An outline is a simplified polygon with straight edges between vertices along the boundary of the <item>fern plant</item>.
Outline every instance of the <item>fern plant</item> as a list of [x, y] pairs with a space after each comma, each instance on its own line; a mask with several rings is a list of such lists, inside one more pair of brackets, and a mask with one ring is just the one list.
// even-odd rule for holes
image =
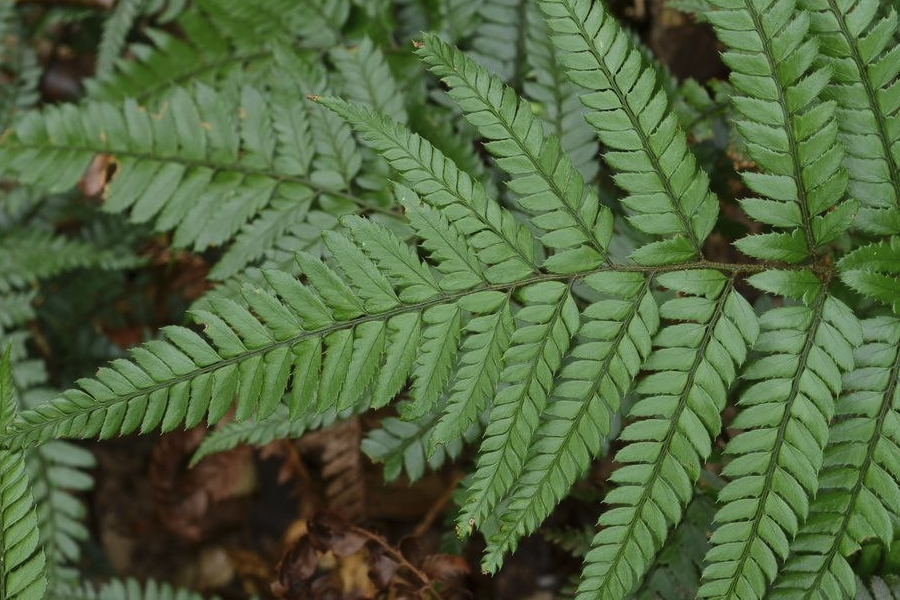
[[[238, 445], [284, 438], [393, 403], [396, 409], [362, 444], [390, 478], [405, 472], [411, 480], [461, 454], [466, 441], [478, 446], [455, 521], [459, 536], [485, 533], [484, 572], [496, 573], [523, 538], [535, 532], [615, 439], [616, 464], [577, 588], [576, 600], [620, 600], [640, 591], [649, 570], [663, 578], [671, 547], [710, 463], [725, 462], [714, 527], [696, 595], [719, 600], [850, 598], [858, 588], [849, 561], [865, 542], [892, 543], [900, 517], [900, 89], [896, 10], [875, 0], [711, 0], [701, 15], [715, 29], [731, 74], [727, 94], [734, 128], [749, 161], [740, 174], [746, 194], [738, 203], [755, 231], [736, 240], [736, 262], [712, 259], [708, 241], [720, 222], [721, 196], [691, 146], [696, 120], [678, 104], [672, 80], [598, 0], [487, 1], [438, 26], [470, 51], [427, 32], [414, 45], [421, 65], [393, 68], [376, 33], [342, 39], [355, 14], [346, 1], [318, 1], [254, 12], [239, 3], [198, 3], [182, 15], [183, 40], [156, 32], [131, 60], [103, 70], [84, 104], [51, 106], [24, 116], [2, 136], [0, 162], [8, 178], [52, 193], [70, 189], [99, 153], [116, 165], [102, 207], [172, 235], [172, 244], [202, 251], [224, 245], [210, 278], [227, 281], [196, 304], [186, 325], [172, 325], [55, 398], [5, 418], [0, 440], [10, 455], [63, 438], [99, 438], [220, 423], [233, 409], [235, 421], [210, 434], [194, 459]], [[492, 162], [487, 168], [468, 144], [446, 140], [458, 132], [478, 140]], [[447, 125], [431, 128], [422, 113], [433, 109]], [[197, 24], [205, 14], [215, 26], [203, 38]], [[474, 59], [488, 55], [497, 75]], [[432, 99], [439, 86], [454, 103]], [[199, 70], [184, 67], [209, 53]]]

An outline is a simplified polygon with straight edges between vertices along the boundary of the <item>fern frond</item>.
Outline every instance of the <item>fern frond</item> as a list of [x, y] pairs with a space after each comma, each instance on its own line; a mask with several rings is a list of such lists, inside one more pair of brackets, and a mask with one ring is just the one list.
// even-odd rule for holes
[[888, 239], [861, 247], [846, 255], [839, 261], [838, 266], [842, 280], [849, 286], [861, 294], [891, 307], [896, 314], [900, 314], [900, 237], [892, 237]]
[[643, 398], [632, 408], [630, 416], [641, 419], [624, 428], [618, 439], [630, 442], [616, 454], [615, 460], [622, 465], [610, 478], [620, 485], [606, 496], [605, 502], [616, 507], [603, 513], [598, 521], [601, 527], [586, 558], [577, 598], [615, 600], [623, 598], [634, 589], [665, 542], [669, 529], [680, 523], [685, 508], [694, 496], [693, 488], [701, 473], [702, 464], [712, 452], [712, 443], [721, 428], [720, 412], [724, 409], [728, 390], [757, 335], [758, 327], [752, 308], [733, 288], [734, 281], [716, 271], [701, 270], [663, 274], [658, 279], [659, 283], [687, 296], [671, 299], [659, 308], [662, 317], [683, 322], [666, 326], [654, 338], [655, 349], [643, 367], [653, 372], [638, 383], [636, 390]]
[[712, 0], [719, 9], [707, 15], [719, 38], [729, 49], [722, 58], [732, 70], [731, 81], [738, 93], [731, 98], [741, 118], [736, 125], [750, 156], [763, 172], [746, 172], [742, 174], [747, 187], [762, 197], [742, 199], [741, 206], [753, 219], [788, 231], [751, 235], [734, 243], [743, 253], [758, 258], [796, 263], [815, 255], [820, 246], [833, 240], [848, 227], [859, 206], [857, 201], [841, 202], [847, 188], [848, 176], [843, 166], [844, 148], [837, 139], [838, 129], [834, 101], [819, 102], [819, 98], [830, 82], [831, 69], [812, 67], [818, 55], [818, 39], [808, 36], [810, 16], [796, 8], [794, 0], [776, 0], [760, 3], [747, 0]]
[[94, 466], [94, 457], [90, 451], [65, 441], [54, 440], [28, 453], [26, 460], [31, 479], [42, 543], [47, 554], [47, 578], [52, 589], [56, 589], [60, 584], [73, 583], [78, 580], [78, 573], [74, 568], [81, 556], [81, 545], [90, 535], [84, 523], [87, 511], [83, 502], [76, 494], [86, 492], [93, 488], [93, 479], [86, 471]]
[[396, 480], [403, 472], [411, 483], [423, 477], [426, 468], [436, 471], [448, 461], [460, 456], [465, 443], [472, 443], [482, 432], [479, 421], [473, 424], [459, 436], [437, 446], [431, 440], [441, 416], [443, 403], [429, 415], [415, 421], [409, 421], [392, 418], [382, 419], [380, 428], [368, 432], [361, 445], [361, 450], [374, 461], [384, 465], [384, 478], [388, 481]]
[[263, 446], [277, 440], [300, 438], [305, 432], [327, 427], [352, 415], [352, 411], [339, 412], [332, 410], [319, 414], [308, 414], [292, 418], [286, 405], [279, 405], [271, 416], [259, 421], [251, 419], [239, 422], [230, 422], [220, 426], [207, 434], [191, 458], [190, 465], [195, 465], [208, 456], [233, 449], [241, 445]]
[[667, 264], [684, 262], [701, 255], [701, 245], [715, 224], [718, 211], [718, 201], [709, 188], [709, 178], [698, 166], [673, 113], [667, 112], [669, 101], [665, 90], [661, 88], [656, 70], [647, 64], [632, 38], [606, 11], [601, 2], [589, 0], [540, 0], [541, 5], [561, 60], [573, 82], [587, 91], [581, 98], [589, 110], [587, 118], [596, 131], [602, 144], [609, 149], [603, 156], [608, 165], [619, 173], [613, 179], [630, 195], [622, 200], [623, 205], [636, 213], [629, 218], [634, 226], [648, 233], [675, 237], [646, 245], [632, 254], [632, 259], [642, 264]]
[[733, 457], [722, 472], [732, 480], [718, 495], [722, 506], [715, 520], [721, 524], [712, 536], [700, 597], [726, 600], [763, 598], [768, 585], [775, 579], [779, 563], [788, 558], [789, 544], [809, 512], [810, 499], [817, 493], [829, 423], [835, 411], [834, 400], [842, 391], [841, 374], [853, 369], [853, 349], [863, 341], [860, 326], [852, 311], [828, 293], [827, 286], [801, 271], [778, 273], [767, 272], [751, 277], [749, 281], [764, 290], [789, 288], [797, 299], [805, 297], [806, 304], [772, 309], [761, 317], [762, 332], [754, 349], [763, 355], [748, 366], [741, 375], [754, 383], [743, 392], [738, 404], [743, 408], [731, 426], [745, 431], [729, 442], [725, 451]]
[[450, 87], [449, 95], [459, 104], [468, 119], [489, 142], [484, 147], [495, 157], [498, 166], [513, 176], [508, 185], [516, 193], [518, 204], [525, 210], [537, 214], [531, 222], [545, 232], [540, 239], [553, 253], [543, 265], [550, 271], [565, 273], [583, 267], [597, 266], [605, 260], [607, 247], [612, 228], [611, 212], [601, 204], [593, 188], [586, 185], [555, 136], [545, 136], [541, 122], [533, 114], [529, 103], [517, 97], [516, 92], [458, 50], [432, 35], [424, 35], [424, 44], [418, 51], [433, 72]]
[[573, 360], [562, 369], [556, 381], [522, 473], [509, 496], [508, 505], [500, 512], [500, 531], [489, 538], [487, 555], [483, 563], [483, 569], [492, 572], [497, 570], [504, 554], [514, 550], [519, 538], [531, 534], [568, 492], [577, 479], [587, 471], [593, 458], [599, 454], [604, 437], [610, 433], [612, 416], [616, 414], [624, 397], [630, 390], [641, 366], [648, 356], [659, 322], [657, 306], [650, 289], [650, 278], [638, 273], [610, 273], [592, 275], [584, 280], [588, 287], [611, 297], [591, 304], [583, 312], [583, 322], [578, 332], [581, 342], [572, 349], [570, 356]]
[[[0, 294], [0, 335], [6, 330], [9, 330], [22, 324], [34, 317], [34, 311], [32, 304], [35, 295], [35, 291], [25, 291], [21, 292], [5, 293]], [[8, 281], [5, 285], [9, 285]]]
[[[306, 156], [310, 142], [302, 122], [273, 124], [273, 115], [278, 115], [264, 95], [247, 85], [240, 92], [240, 106], [230, 106], [228, 99], [199, 83], [191, 92], [177, 88], [159, 113], [150, 113], [129, 99], [121, 106], [93, 103], [77, 109], [67, 105], [27, 115], [0, 147], [0, 157], [23, 182], [41, 185], [52, 191], [63, 191], [75, 184], [95, 154], [111, 154], [117, 169], [106, 191], [105, 211], [128, 212], [133, 223], [154, 220], [157, 230], [174, 230], [174, 245], [202, 249], [223, 243], [251, 222], [250, 231], [241, 240], [241, 249], [250, 251], [250, 260], [275, 236], [265, 234], [251, 220], [271, 203], [293, 203], [302, 213], [309, 197], [316, 192], [346, 189], [347, 181], [358, 169], [358, 156], [353, 168], [355, 146], [343, 123], [322, 111], [316, 111], [330, 124], [322, 134], [313, 130], [313, 138], [336, 152], [332, 160], [323, 150], [311, 175], [299, 171], [309, 165], [296, 157]], [[233, 272], [243, 262], [232, 254], [220, 274]], [[349, 169], [332, 177], [330, 169]]]
[[62, 272], [81, 268], [126, 269], [140, 265], [143, 261], [139, 257], [122, 253], [122, 248], [101, 248], [82, 240], [72, 239], [35, 229], [19, 229], [4, 232], [0, 245], [0, 264], [5, 265], [0, 275], [0, 293], [27, 287], [35, 280], [54, 276]]
[[552, 132], [559, 140], [562, 149], [570, 156], [575, 166], [587, 182], [593, 181], [599, 172], [599, 148], [594, 131], [584, 119], [585, 110], [578, 97], [581, 90], [569, 80], [553, 46], [547, 26], [537, 5], [529, 2], [526, 6], [527, 32], [525, 43], [527, 63], [531, 70], [531, 76], [523, 82], [523, 91], [528, 97], [541, 103], [544, 112], [541, 116]]
[[774, 600], [822, 600], [854, 596], [855, 578], [846, 558], [860, 550], [865, 540], [878, 539], [888, 547], [893, 540], [893, 520], [900, 516], [900, 348], [900, 321], [894, 318], [879, 317], [862, 322], [864, 342], [855, 352], [855, 370], [844, 376], [845, 395], [836, 404], [836, 418], [830, 429], [818, 494], [809, 509], [809, 515], [791, 546], [791, 556], [782, 569], [770, 596]]
[[569, 287], [561, 282], [542, 282], [522, 289], [519, 294], [523, 306], [514, 316], [520, 324], [511, 336], [509, 348], [503, 356], [504, 368], [499, 378], [506, 384], [495, 396], [474, 472], [468, 484], [466, 496], [457, 521], [459, 532], [469, 532], [492, 514], [522, 471], [541, 415], [546, 408], [550, 388], [579, 324], [580, 317]]
[[104, 21], [103, 30], [97, 53], [97, 59], [95, 71], [95, 78], [104, 79], [109, 77], [113, 70], [115, 62], [125, 45], [127, 37], [135, 22], [141, 14], [146, 0], [122, 0], [117, 2], [109, 17]]
[[132, 579], [113, 579], [95, 587], [90, 584], [67, 586], [61, 586], [53, 590], [53, 597], [58, 600], [205, 600], [201, 595], [187, 589], [174, 587], [167, 583], [160, 583], [152, 579], [142, 583]]
[[[352, 124], [376, 150], [380, 152], [402, 176], [407, 185], [431, 206], [441, 210], [443, 217], [429, 217], [430, 211], [422, 212], [421, 226], [414, 224], [426, 242], [426, 247], [440, 257], [458, 255], [461, 262], [452, 272], [464, 273], [470, 263], [459, 234], [465, 235], [476, 250], [478, 259], [490, 267], [483, 272], [488, 281], [497, 282], [516, 280], [538, 270], [534, 260], [534, 242], [529, 231], [516, 221], [514, 217], [486, 195], [483, 185], [462, 171], [428, 142], [399, 124], [364, 107], [352, 105], [337, 99], [323, 98], [321, 102]], [[454, 228], [443, 226], [444, 218], [453, 222]], [[406, 198], [408, 202], [415, 204], [415, 198]], [[459, 275], [466, 282], [470, 275]]]
[[515, 84], [521, 72], [526, 23], [525, 12], [528, 0], [480, 0], [477, 10], [480, 21], [475, 29], [471, 44], [472, 48], [471, 53], [477, 60], [499, 76], [503, 81]]
[[6, 41], [0, 49], [0, 66], [8, 79], [0, 89], [0, 132], [11, 125], [18, 114], [33, 107], [38, 102], [40, 95], [38, 88], [42, 71], [37, 59], [36, 51], [24, 39], [16, 4], [12, 2], [4, 2], [0, 7], [0, 34]]
[[311, 0], [302, 4], [285, 0], [270, 0], [253, 8], [238, 0], [218, 0], [214, 2], [199, 1], [176, 20], [182, 36], [157, 29], [144, 30], [150, 43], [133, 44], [128, 51], [136, 60], [115, 59], [112, 69], [104, 70], [84, 84], [91, 99], [118, 103], [132, 97], [136, 102], [156, 105], [161, 96], [173, 88], [199, 81], [214, 86], [240, 71], [246, 83], [251, 74], [267, 73], [279, 48], [298, 43], [297, 34], [301, 33], [303, 43], [328, 47], [334, 44], [336, 39], [333, 27], [341, 28], [340, 14], [332, 15], [337, 21], [322, 20], [315, 9], [321, 6], [338, 4], [349, 8], [349, 0]]
[[833, 85], [828, 88], [828, 94], [838, 105], [837, 120], [846, 154], [844, 163], [849, 175], [849, 195], [862, 204], [854, 225], [871, 233], [887, 235], [900, 233], [900, 133], [891, 123], [900, 111], [900, 96], [897, 92], [900, 69], [900, 54], [894, 38], [898, 29], [898, 16], [895, 8], [883, 7], [875, 0], [861, 0], [843, 5], [825, 0], [802, 0], [801, 4], [810, 14], [810, 29], [820, 41], [820, 59], [832, 68]]
[[336, 66], [342, 82], [342, 96], [355, 103], [367, 105], [401, 123], [405, 123], [408, 119], [403, 100], [404, 96], [399, 91], [393, 76], [381, 50], [374, 45], [371, 39], [364, 37], [358, 45], [348, 48], [339, 47], [331, 51], [330, 55]]
[[[40, 544], [40, 535], [31, 487], [22, 451], [4, 449], [0, 455], [0, 559], [0, 597], [9, 600], [41, 600], [47, 587], [46, 568], [46, 558]], [[5, 429], [14, 418], [16, 413], [16, 394], [12, 378], [10, 350], [7, 346], [0, 364], [0, 424]]]

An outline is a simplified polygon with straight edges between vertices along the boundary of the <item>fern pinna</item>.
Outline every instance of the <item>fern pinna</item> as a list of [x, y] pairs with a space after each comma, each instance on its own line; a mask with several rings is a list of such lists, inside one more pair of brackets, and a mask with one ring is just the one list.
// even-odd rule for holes
[[[195, 459], [246, 442], [263, 444], [396, 402], [396, 413], [362, 443], [392, 478], [405, 471], [411, 480], [461, 454], [464, 441], [479, 444], [455, 522], [459, 535], [485, 532], [484, 571], [496, 572], [523, 537], [533, 534], [615, 438], [617, 464], [578, 587], [577, 600], [620, 600], [634, 593], [694, 501], [707, 463], [726, 457], [717, 510], [698, 595], [723, 600], [850, 598], [858, 587], [848, 562], [864, 543], [892, 543], [900, 514], [900, 90], [896, 11], [873, 0], [711, 0], [704, 13], [726, 51], [734, 126], [752, 165], [740, 174], [748, 194], [739, 203], [756, 230], [736, 241], [740, 263], [715, 262], [704, 255], [721, 203], [674, 110], [669, 78], [597, 0], [537, 0], [511, 12], [506, 1], [485, 4], [483, 28], [515, 37], [504, 14], [524, 27], [522, 43], [490, 57], [498, 76], [436, 34], [424, 34], [414, 50], [466, 119], [451, 127], [475, 132], [507, 184], [503, 190], [471, 168], [469, 150], [426, 138], [378, 47], [369, 38], [328, 55], [344, 79], [331, 96], [327, 74], [304, 60], [296, 38], [277, 39], [257, 53], [233, 35], [217, 47], [224, 64], [256, 61], [291, 74], [275, 83], [220, 85], [227, 74], [207, 73], [207, 81], [144, 86], [139, 71], [125, 100], [95, 81], [94, 101], [28, 113], [6, 134], [0, 149], [7, 175], [50, 191], [69, 188], [99, 152], [117, 164], [104, 208], [174, 233], [173, 243], [198, 249], [229, 244], [211, 276], [229, 281], [190, 311], [195, 327], [172, 326], [58, 397], [7, 419], [1, 439], [10, 454], [58, 438], [101, 438], [220, 422], [233, 408], [235, 421], [210, 435]], [[286, 233], [328, 203], [343, 204], [329, 230], [305, 247]], [[156, 33], [143, 63], [153, 70], [170, 39]], [[595, 176], [608, 171], [621, 194], [601, 201]], [[291, 250], [289, 260], [244, 271], [276, 247]], [[198, 56], [188, 15], [182, 52]], [[473, 55], [491, 51], [493, 41], [475, 36]], [[548, 106], [546, 120], [517, 87]], [[319, 17], [339, 25], [347, 15], [336, 9]], [[522, 84], [521, 50], [535, 78]], [[310, 42], [319, 48], [332, 42], [327, 28]], [[620, 240], [640, 239], [626, 257]], [[738, 414], [723, 424], [730, 403]]]

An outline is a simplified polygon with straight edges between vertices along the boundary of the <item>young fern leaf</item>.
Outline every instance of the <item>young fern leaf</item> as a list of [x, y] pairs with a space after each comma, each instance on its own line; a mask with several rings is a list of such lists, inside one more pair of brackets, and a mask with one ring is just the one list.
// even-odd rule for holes
[[498, 391], [494, 399], [474, 472], [468, 484], [457, 527], [460, 533], [469, 533], [491, 515], [521, 473], [542, 413], [546, 408], [550, 388], [579, 324], [579, 313], [571, 294], [570, 287], [562, 282], [541, 282], [522, 289], [518, 295], [523, 307], [514, 316], [521, 325], [512, 334], [509, 348], [503, 355], [504, 368], [500, 376], [501, 382], [509, 384]]
[[860, 0], [842, 5], [828, 0], [801, 0], [801, 6], [810, 13], [810, 30], [820, 41], [820, 60], [832, 68], [833, 85], [828, 88], [828, 95], [837, 102], [840, 137], [846, 150], [845, 166], [849, 174], [849, 195], [862, 204], [853, 226], [869, 232], [883, 235], [900, 234], [900, 130], [890, 125], [900, 108], [900, 88], [898, 82], [900, 71], [900, 50], [894, 38], [898, 29], [898, 16], [895, 8], [885, 7], [875, 0]]
[[612, 416], [616, 414], [624, 397], [631, 389], [635, 378], [649, 354], [659, 321], [657, 305], [650, 290], [650, 278], [640, 273], [606, 272], [584, 278], [586, 286], [611, 297], [589, 305], [583, 312], [583, 321], [578, 333], [579, 342], [568, 355], [574, 360], [562, 368], [552, 390], [547, 408], [543, 413], [525, 466], [508, 496], [510, 502], [501, 510], [499, 531], [488, 539], [488, 550], [482, 566], [485, 571], [494, 572], [500, 567], [504, 554], [515, 550], [519, 539], [534, 532], [589, 467], [592, 459], [600, 453], [603, 440], [610, 432]]
[[701, 245], [715, 224], [718, 211], [718, 201], [709, 188], [709, 178], [698, 166], [673, 112], [668, 112], [669, 102], [666, 92], [660, 86], [656, 70], [647, 64], [630, 33], [624, 31], [606, 11], [601, 2], [590, 0], [540, 0], [555, 46], [571, 80], [587, 92], [580, 97], [588, 109], [588, 121], [596, 130], [601, 143], [609, 149], [604, 156], [606, 163], [618, 173], [613, 177], [617, 184], [629, 194], [621, 203], [635, 213], [629, 220], [639, 229], [648, 233], [674, 237], [646, 245], [631, 254], [637, 263], [652, 265], [679, 263], [701, 256]]
[[862, 322], [864, 342], [855, 352], [855, 370], [844, 376], [845, 395], [836, 404], [836, 417], [830, 429], [818, 494], [810, 506], [809, 515], [791, 546], [791, 556], [783, 567], [769, 596], [774, 600], [822, 600], [856, 596], [856, 580], [846, 558], [860, 551], [863, 543], [870, 539], [878, 539], [888, 547], [893, 541], [892, 520], [900, 516], [900, 361], [900, 320], [888, 317], [878, 317]]
[[723, 506], [715, 518], [720, 525], [714, 533], [699, 596], [721, 600], [761, 600], [776, 576], [779, 563], [788, 557], [789, 545], [808, 513], [810, 500], [816, 493], [830, 421], [835, 412], [834, 400], [842, 391], [841, 374], [853, 369], [853, 349], [863, 341], [860, 326], [852, 311], [828, 293], [827, 284], [818, 281], [810, 272], [766, 272], [751, 277], [749, 281], [764, 291], [784, 290], [793, 298], [804, 299], [806, 304], [772, 309], [761, 317], [762, 333], [754, 349], [763, 354], [743, 371], [743, 378], [756, 382], [744, 391], [738, 403], [742, 410], [731, 426], [746, 430], [729, 442], [725, 451], [734, 457], [722, 471], [731, 481], [718, 495]]
[[810, 17], [804, 12], [796, 9], [795, 0], [711, 0], [718, 9], [707, 14], [719, 38], [729, 49], [722, 58], [732, 70], [731, 81], [738, 93], [731, 100], [741, 116], [737, 128], [752, 159], [764, 172], [743, 172], [744, 183], [760, 197], [741, 200], [742, 208], [755, 220], [788, 231], [750, 235], [736, 242], [736, 246], [744, 253], [757, 258], [797, 263], [816, 255], [820, 246], [835, 239], [849, 226], [858, 208], [857, 201], [841, 201], [847, 188], [848, 176], [843, 166], [844, 150], [837, 138], [836, 102], [818, 100], [830, 82], [831, 69], [811, 67], [818, 56], [818, 40], [808, 36]]
[[587, 186], [554, 135], [545, 136], [541, 122], [533, 114], [530, 104], [517, 96], [513, 89], [504, 85], [500, 79], [436, 36], [425, 35], [419, 53], [431, 70], [450, 87], [449, 95], [459, 104], [467, 118], [489, 142], [484, 146], [496, 159], [497, 165], [514, 177], [508, 185], [516, 195], [518, 205], [526, 211], [538, 214], [531, 219], [532, 223], [545, 232], [540, 238], [543, 244], [553, 252], [542, 265], [551, 272], [566, 273], [598, 266], [606, 260], [606, 250], [612, 230], [612, 214], [600, 202], [593, 187]]
[[[4, 449], [0, 454], [0, 596], [5, 600], [39, 600], [43, 598], [47, 586], [45, 554], [40, 545], [40, 535], [31, 487], [22, 450]], [[16, 413], [16, 395], [12, 378], [10, 350], [7, 346], [0, 362], [0, 424], [4, 429], [11, 423]]]
[[758, 327], [752, 308], [734, 289], [734, 281], [717, 271], [699, 270], [667, 273], [656, 278], [661, 285], [687, 295], [667, 301], [660, 308], [660, 317], [681, 322], [664, 327], [654, 338], [655, 347], [644, 367], [652, 373], [638, 383], [636, 390], [643, 397], [631, 410], [630, 416], [641, 418], [624, 429], [618, 439], [630, 442], [616, 454], [616, 462], [623, 464], [610, 478], [620, 486], [607, 495], [605, 502], [615, 507], [602, 513], [599, 524], [602, 528], [592, 542], [592, 550], [587, 554], [577, 599], [621, 600], [633, 591], [666, 541], [669, 531], [681, 521], [685, 508], [694, 496], [694, 485], [700, 476], [702, 465], [712, 452], [712, 444], [721, 429], [720, 412], [724, 409], [728, 390], [757, 335]]

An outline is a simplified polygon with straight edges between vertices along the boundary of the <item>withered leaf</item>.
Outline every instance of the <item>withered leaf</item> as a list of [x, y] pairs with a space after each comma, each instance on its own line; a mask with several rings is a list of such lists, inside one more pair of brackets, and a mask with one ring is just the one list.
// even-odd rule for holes
[[310, 533], [309, 537], [316, 548], [323, 551], [331, 551], [336, 557], [346, 557], [359, 551], [367, 543], [367, 538], [356, 530], [348, 523], [336, 515], [329, 513], [317, 513], [309, 524]]

